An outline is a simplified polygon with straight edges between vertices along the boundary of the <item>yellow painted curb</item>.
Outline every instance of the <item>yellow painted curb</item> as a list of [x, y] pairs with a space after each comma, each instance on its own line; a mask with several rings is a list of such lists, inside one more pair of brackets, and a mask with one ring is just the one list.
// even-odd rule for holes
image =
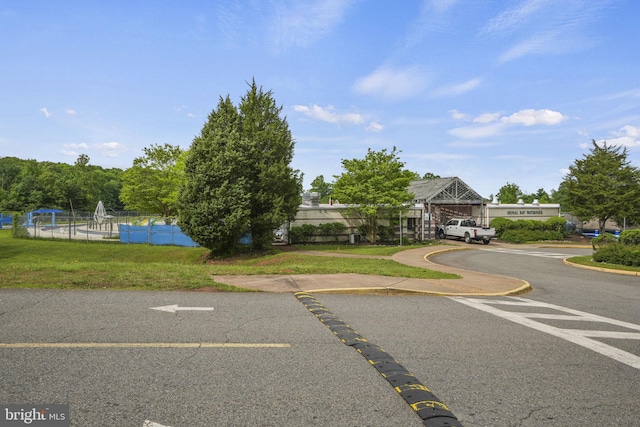
[[640, 276], [640, 272], [620, 270], [604, 268], [602, 267], [588, 266], [572, 262], [567, 259], [563, 259], [563, 263], [570, 266], [584, 269], [602, 272], [616, 274], [628, 275], [633, 276]]

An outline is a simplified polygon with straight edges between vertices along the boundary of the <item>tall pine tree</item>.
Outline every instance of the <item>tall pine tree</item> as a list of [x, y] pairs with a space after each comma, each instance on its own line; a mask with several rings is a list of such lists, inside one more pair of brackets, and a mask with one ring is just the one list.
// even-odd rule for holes
[[194, 139], [185, 163], [186, 182], [179, 200], [179, 212], [181, 227], [193, 240], [217, 253], [235, 253], [239, 239], [248, 232], [252, 235], [252, 245], [255, 250], [265, 249], [273, 240], [273, 231], [287, 221], [293, 219], [299, 206], [302, 188], [299, 172], [289, 167], [293, 156], [294, 143], [285, 118], [280, 118], [281, 108], [277, 107], [271, 92], [264, 92], [253, 82], [237, 108], [228, 97], [220, 99], [217, 108], [212, 111], [199, 136]]
[[640, 222], [640, 170], [628, 161], [626, 147], [606, 145], [608, 143], [599, 144], [592, 139], [592, 148], [590, 153], [570, 166], [569, 171], [561, 185], [564, 195], [564, 202], [569, 210], [582, 220], [597, 219], [601, 234], [605, 229], [605, 224], [608, 219], [615, 219], [620, 226], [625, 220], [629, 224]]

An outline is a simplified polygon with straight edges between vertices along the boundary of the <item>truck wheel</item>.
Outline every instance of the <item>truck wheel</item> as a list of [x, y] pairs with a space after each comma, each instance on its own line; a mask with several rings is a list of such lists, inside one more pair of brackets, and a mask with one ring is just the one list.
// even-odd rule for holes
[[472, 240], [469, 233], [465, 233], [464, 238], [465, 243], [470, 244], [471, 244]]
[[439, 238], [441, 239], [445, 239], [446, 237], [445, 233], [443, 229], [440, 229], [438, 233]]
[[483, 244], [487, 245], [488, 244], [490, 243], [490, 238], [484, 238], [483, 240]]

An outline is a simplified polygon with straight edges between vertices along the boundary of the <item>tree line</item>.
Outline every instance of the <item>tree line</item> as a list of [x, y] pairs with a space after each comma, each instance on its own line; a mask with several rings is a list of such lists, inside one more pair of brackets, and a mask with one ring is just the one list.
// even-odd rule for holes
[[117, 168], [107, 169], [89, 164], [90, 158], [86, 155], [80, 155], [73, 166], [65, 163], [41, 162], [34, 160], [24, 160], [13, 157], [0, 157], [0, 212], [26, 212], [41, 208], [61, 209], [67, 211], [94, 211], [100, 199], [108, 209], [116, 211], [125, 209], [120, 197], [123, 170]]
[[[271, 242], [273, 231], [294, 218], [301, 202], [303, 173], [291, 167], [295, 142], [284, 117], [271, 92], [265, 91], [253, 81], [237, 106], [228, 97], [221, 97], [188, 150], [168, 144], [148, 146], [128, 170], [108, 169], [90, 165], [88, 156], [82, 154], [74, 165], [0, 157], [0, 211], [27, 211], [43, 207], [92, 211], [100, 199], [108, 210], [134, 210], [178, 219], [182, 229], [195, 241], [215, 253], [233, 252], [241, 236], [252, 235], [252, 249], [263, 249]], [[556, 202], [583, 220], [597, 218], [602, 232], [607, 219], [614, 219], [619, 223], [640, 224], [640, 171], [629, 162], [627, 148], [593, 142], [591, 151], [572, 165], [558, 189], [549, 194], [541, 188], [535, 194], [525, 194], [516, 184], [508, 183], [495, 194], [501, 203], [530, 202], [537, 198], [540, 203]], [[439, 178], [430, 172], [422, 175], [406, 169], [400, 158], [401, 151], [394, 148], [377, 151], [369, 149], [363, 159], [342, 159], [343, 174], [334, 176], [334, 181], [326, 183], [322, 174], [312, 181], [310, 190], [319, 193], [323, 202], [331, 198], [349, 206], [349, 213], [360, 217], [364, 231], [371, 242], [375, 242], [380, 218], [405, 209], [415, 196], [407, 191], [411, 180]]]

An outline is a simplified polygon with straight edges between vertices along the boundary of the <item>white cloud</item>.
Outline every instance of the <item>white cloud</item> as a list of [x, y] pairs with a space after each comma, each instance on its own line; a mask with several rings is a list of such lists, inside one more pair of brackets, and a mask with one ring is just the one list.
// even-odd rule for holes
[[488, 22], [481, 31], [482, 35], [507, 40], [514, 40], [515, 44], [504, 52], [499, 58], [500, 62], [505, 63], [530, 54], [558, 54], [583, 50], [592, 44], [597, 36], [592, 29], [598, 27], [597, 23], [603, 16], [602, 10], [610, 5], [610, 0], [576, 0], [568, 1], [542, 0], [523, 0], [509, 3], [514, 5], [503, 11]]
[[126, 147], [122, 144], [115, 142], [107, 142], [105, 143], [97, 144], [93, 145], [93, 149], [100, 152], [105, 156], [111, 158], [118, 157], [121, 152], [126, 150]]
[[66, 156], [76, 157], [80, 154], [86, 154], [92, 152], [98, 152], [107, 157], [112, 158], [119, 157], [120, 153], [126, 150], [126, 146], [116, 142], [107, 142], [105, 143], [89, 145], [85, 143], [73, 143], [63, 144], [63, 148], [60, 152]]
[[[473, 119], [474, 125], [463, 126], [452, 129], [448, 131], [449, 134], [462, 139], [478, 139], [492, 137], [498, 135], [507, 129], [511, 125], [522, 125], [526, 127], [537, 125], [555, 125], [567, 119], [565, 116], [558, 112], [551, 110], [540, 110], [526, 109], [517, 112], [509, 116], [502, 116], [501, 118], [499, 113], [484, 113]], [[449, 110], [453, 111], [458, 114], [457, 110]]]
[[451, 8], [458, 0], [432, 0], [432, 4], [434, 8], [437, 12], [441, 13]]
[[63, 149], [60, 151], [63, 155], [71, 157], [76, 157], [80, 154], [85, 153], [89, 150], [89, 146], [85, 143], [75, 144], [77, 143], [71, 143], [67, 144], [63, 144]]
[[465, 121], [470, 120], [470, 118], [468, 114], [462, 113], [455, 109], [453, 109], [448, 111], [452, 118], [456, 120], [461, 120]]
[[64, 149], [69, 150], [88, 150], [89, 148], [87, 144], [86, 143], [74, 144], [76, 143], [72, 143], [70, 144], [64, 144], [63, 147]]
[[371, 132], [381, 132], [384, 128], [384, 126], [376, 122], [371, 122], [367, 128], [364, 130]]
[[[628, 147], [633, 148], [640, 147], [640, 127], [630, 126], [632, 125], [626, 125], [619, 130], [611, 133], [616, 137], [607, 139], [606, 141], [608, 145], [614, 145]], [[600, 141], [596, 141], [601, 144], [605, 142], [605, 140]], [[585, 145], [590, 146], [590, 143]]]
[[411, 156], [415, 159], [425, 160], [440, 161], [449, 161], [465, 159], [471, 158], [472, 156], [468, 154], [442, 153], [426, 153], [422, 154], [418, 154]]
[[555, 125], [567, 119], [568, 118], [561, 113], [556, 111], [546, 109], [542, 110], [525, 109], [517, 112], [507, 117], [504, 117], [500, 120], [504, 123], [517, 124], [521, 124], [525, 126], [542, 125]]
[[483, 32], [488, 33], [502, 33], [515, 31], [528, 22], [546, 3], [551, 3], [547, 0], [527, 0], [501, 13], [493, 19], [489, 20], [486, 26], [484, 27]]
[[494, 123], [480, 126], [467, 126], [455, 128], [448, 131], [448, 133], [456, 137], [464, 139], [477, 139], [491, 137], [499, 134], [505, 129], [505, 125], [502, 123]]
[[479, 78], [475, 78], [456, 85], [442, 87], [434, 91], [434, 96], [455, 96], [463, 94], [468, 92], [476, 88], [483, 80]]
[[501, 113], [484, 113], [473, 119], [474, 124], [475, 123], [479, 123], [484, 124], [493, 122], [497, 121], [500, 117]]
[[39, 110], [40, 111], [44, 114], [45, 118], [49, 118], [51, 115], [51, 113], [46, 109], [48, 108], [44, 107]]
[[424, 90], [427, 85], [429, 79], [426, 72], [418, 67], [413, 66], [402, 69], [393, 69], [389, 67], [382, 66], [369, 75], [361, 78], [353, 85], [353, 89], [356, 93], [366, 95], [373, 95], [395, 101], [409, 98], [417, 95]]
[[275, 39], [276, 45], [285, 47], [294, 46], [306, 46], [330, 32], [341, 23], [345, 15], [356, 0], [309, 0], [290, 3], [282, 6], [278, 9], [270, 27], [270, 33]]
[[66, 114], [71, 115], [76, 115], [76, 111], [73, 109], [68, 108], [68, 109], [65, 110]]
[[539, 34], [524, 40], [518, 43], [500, 55], [499, 62], [504, 63], [512, 61], [524, 56], [532, 54], [538, 54], [561, 53], [567, 52], [571, 50], [572, 44], [566, 41], [562, 41], [562, 39], [557, 32], [546, 32], [548, 33]]
[[308, 117], [313, 119], [336, 124], [353, 124], [357, 125], [365, 123], [365, 118], [361, 115], [357, 113], [338, 114], [334, 106], [329, 106], [326, 108], [316, 105], [310, 107], [299, 105], [295, 105], [293, 110], [304, 114]]

